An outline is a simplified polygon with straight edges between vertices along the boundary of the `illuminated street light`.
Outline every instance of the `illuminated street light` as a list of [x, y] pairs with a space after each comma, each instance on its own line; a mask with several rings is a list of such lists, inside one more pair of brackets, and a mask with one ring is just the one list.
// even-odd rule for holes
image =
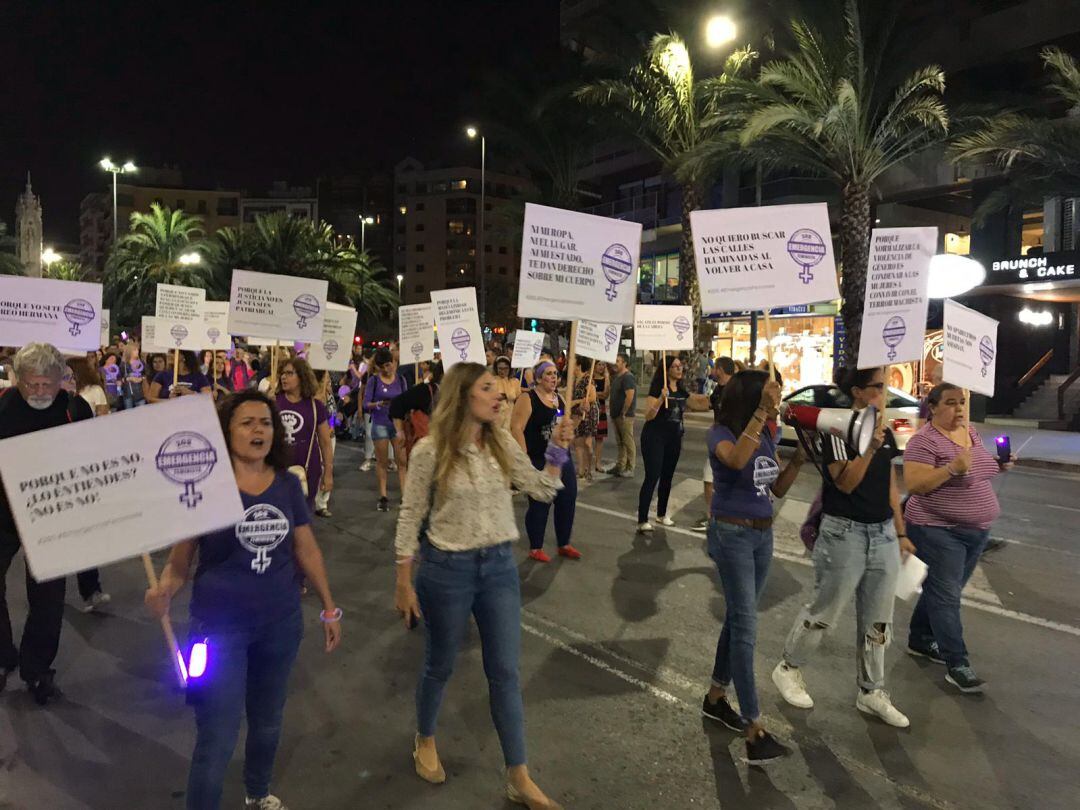
[[986, 273], [983, 265], [969, 257], [953, 254], [934, 255], [930, 262], [928, 288], [927, 293], [930, 298], [951, 298], [967, 292], [985, 281]]
[[115, 245], [118, 237], [117, 202], [117, 194], [118, 174], [133, 173], [137, 171], [136, 165], [130, 160], [126, 161], [121, 167], [112, 162], [110, 158], [106, 155], [99, 163], [99, 167], [113, 175], [113, 245]]
[[470, 125], [465, 130], [468, 137], [474, 140], [479, 136], [481, 144], [481, 171], [480, 194], [480, 206], [478, 222], [477, 243], [476, 251], [478, 259], [479, 275], [479, 313], [481, 323], [486, 323], [485, 318], [486, 291], [484, 242], [486, 238], [484, 231], [484, 218], [486, 203], [485, 199], [486, 187], [486, 137], [480, 133], [477, 127]]
[[47, 267], [62, 259], [62, 256], [51, 247], [47, 247], [42, 251], [41, 258], [41, 262]]
[[707, 22], [705, 28], [705, 38], [707, 46], [714, 49], [722, 47], [734, 41], [737, 35], [737, 28], [730, 16], [720, 14], [712, 16]]
[[361, 251], [364, 252], [366, 248], [366, 235], [365, 230], [367, 225], [372, 225], [376, 222], [373, 217], [360, 214], [359, 219], [361, 226]]
[[186, 252], [188, 253], [181, 254], [178, 259], [179, 263], [183, 265], [196, 265], [201, 263], [201, 255], [196, 252]]

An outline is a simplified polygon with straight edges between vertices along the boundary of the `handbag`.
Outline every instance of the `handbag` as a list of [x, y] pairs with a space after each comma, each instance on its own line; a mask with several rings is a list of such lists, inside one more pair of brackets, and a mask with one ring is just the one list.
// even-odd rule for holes
[[313, 428], [311, 440], [309, 446], [306, 460], [304, 465], [292, 465], [287, 468], [287, 471], [297, 477], [300, 483], [305, 498], [309, 497], [309, 488], [307, 478], [307, 470], [310, 460], [313, 447], [317, 441], [317, 408], [314, 399], [312, 399], [313, 418], [312, 422]]

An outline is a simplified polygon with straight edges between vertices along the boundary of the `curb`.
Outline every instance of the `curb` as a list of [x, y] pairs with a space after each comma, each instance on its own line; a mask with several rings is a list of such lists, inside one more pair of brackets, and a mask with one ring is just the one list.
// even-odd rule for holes
[[1024, 467], [1036, 469], [1044, 469], [1075, 473], [1080, 473], [1080, 463], [1061, 462], [1034, 458], [1020, 458], [1015, 461], [1016, 467]]

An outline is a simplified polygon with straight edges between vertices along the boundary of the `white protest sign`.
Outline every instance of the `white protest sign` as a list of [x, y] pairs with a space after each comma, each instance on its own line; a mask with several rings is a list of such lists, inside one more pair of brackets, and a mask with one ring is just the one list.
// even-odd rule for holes
[[642, 226], [638, 223], [527, 203], [525, 207], [517, 317], [568, 320], [590, 318], [623, 324], [631, 324], [637, 296], [637, 282]]
[[0, 441], [0, 472], [30, 570], [40, 582], [167, 547], [175, 542], [236, 524], [245, 516], [214, 404], [209, 396], [189, 396], [168, 400], [152, 407], [123, 410], [104, 419], [86, 420]]
[[21, 347], [32, 342], [42, 342], [81, 352], [95, 351], [100, 348], [100, 313], [102, 309], [102, 284], [5, 275], [0, 277], [0, 346]]
[[156, 306], [155, 310], [156, 326], [155, 336], [157, 341], [168, 345], [170, 349], [181, 349], [198, 351], [204, 347], [205, 333], [203, 310], [206, 294], [204, 289], [158, 283], [156, 291]]
[[328, 281], [234, 269], [231, 284], [228, 330], [233, 335], [258, 335], [278, 340], [316, 342], [321, 338], [327, 299]]
[[532, 367], [536, 365], [542, 352], [546, 333], [520, 329], [515, 331], [513, 345], [513, 353], [511, 359], [511, 368], [523, 368]]
[[170, 351], [170, 346], [159, 344], [156, 336], [157, 328], [157, 319], [153, 316], [147, 316], [143, 315], [141, 319], [141, 335], [140, 348], [143, 353], [166, 353]]
[[102, 309], [101, 313], [100, 328], [100, 346], [108, 346], [110, 341], [110, 328], [111, 314], [109, 309]]
[[694, 211], [690, 215], [703, 313], [746, 309], [755, 310], [829, 301], [839, 297], [827, 205], [822, 203]]
[[232, 346], [228, 331], [228, 320], [229, 302], [204, 301], [203, 314], [203, 348], [222, 349], [227, 350]]
[[484, 365], [486, 361], [483, 337], [479, 321], [475, 287], [434, 291], [430, 293], [439, 339], [442, 362], [446, 370], [459, 362], [467, 361]]
[[307, 359], [314, 370], [347, 371], [351, 359], [353, 341], [358, 314], [356, 310], [349, 307], [328, 302], [324, 320], [322, 338], [319, 343], [310, 345], [307, 351]]
[[942, 380], [988, 396], [994, 396], [998, 321], [947, 298], [944, 303], [942, 358]]
[[434, 306], [430, 303], [425, 303], [401, 306], [398, 310], [399, 332], [399, 355], [403, 362], [406, 358], [415, 364], [432, 359], [434, 355]]
[[694, 337], [692, 307], [680, 305], [639, 305], [635, 308], [634, 331], [634, 348], [641, 350], [671, 350], [692, 349], [694, 345]]
[[923, 355], [925, 329], [929, 300], [927, 293], [930, 260], [936, 251], [937, 227], [876, 229], [872, 230], [857, 367], [861, 369], [883, 366], [887, 364], [921, 360]]
[[577, 333], [575, 346], [577, 354], [607, 363], [614, 363], [619, 350], [619, 343], [623, 326], [616, 324], [599, 323], [581, 319], [577, 324]]

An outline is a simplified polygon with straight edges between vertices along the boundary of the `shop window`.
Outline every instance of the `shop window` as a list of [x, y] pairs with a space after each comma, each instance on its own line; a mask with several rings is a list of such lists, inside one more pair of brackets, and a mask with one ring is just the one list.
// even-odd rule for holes
[[1037, 254], [1042, 252], [1045, 226], [1043, 208], [1026, 211], [1022, 215], [1021, 255], [1027, 255], [1032, 249], [1037, 249]]
[[971, 237], [969, 233], [945, 233], [944, 250], [946, 254], [966, 255], [970, 255], [970, 245]]

